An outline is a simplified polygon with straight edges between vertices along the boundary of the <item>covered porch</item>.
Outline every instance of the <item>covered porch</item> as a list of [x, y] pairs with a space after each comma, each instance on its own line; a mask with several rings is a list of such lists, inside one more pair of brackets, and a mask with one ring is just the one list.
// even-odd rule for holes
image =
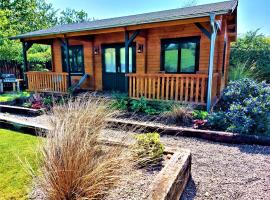
[[[111, 82], [110, 73], [115, 73], [114, 78], [119, 81], [119, 76], [121, 79], [121, 86], [124, 90], [132, 98], [139, 98], [144, 97], [148, 99], [166, 100], [170, 100], [199, 105], [207, 105], [207, 109], [210, 110], [211, 106], [218, 96], [223, 70], [220, 66], [226, 62], [226, 53], [221, 54], [215, 45], [219, 45], [224, 52], [223, 47], [226, 37], [230, 37], [231, 32], [227, 34], [227, 21], [220, 16], [211, 14], [207, 17], [194, 19], [181, 20], [175, 22], [157, 23], [149, 25], [124, 27], [113, 29], [98, 30], [79, 33], [60, 34], [56, 36], [48, 36], [48, 39], [44, 38], [38, 38], [22, 39], [25, 65], [27, 67], [27, 51], [33, 43], [43, 43], [52, 45], [52, 51], [53, 69], [49, 72], [29, 72], [27, 68], [25, 75], [28, 90], [35, 92], [66, 93], [80, 87], [85, 83], [90, 84], [89, 90], [99, 91], [106, 90], [106, 85], [111, 86]], [[69, 52], [73, 52], [80, 50], [81, 59], [78, 59], [84, 65], [79, 72], [74, 70], [74, 59]], [[186, 48], [182, 51], [190, 56], [181, 61], [182, 48]], [[109, 56], [115, 56], [115, 60], [111, 58], [107, 63], [106, 59], [106, 49]], [[174, 69], [170, 68], [174, 64], [168, 59], [176, 57], [177, 53], [177, 59], [172, 61], [176, 64]], [[114, 61], [113, 67], [108, 65]], [[77, 81], [73, 82], [76, 76]], [[218, 34], [221, 39], [217, 39]], [[163, 31], [159, 30], [162, 26]], [[165, 55], [167, 55], [168, 61], [166, 59]]]

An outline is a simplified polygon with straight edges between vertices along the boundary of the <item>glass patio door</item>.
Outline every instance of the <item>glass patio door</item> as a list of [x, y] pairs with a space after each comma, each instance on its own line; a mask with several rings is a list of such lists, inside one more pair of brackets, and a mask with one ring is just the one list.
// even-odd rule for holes
[[[107, 45], [103, 47], [102, 55], [103, 67], [103, 90], [117, 91], [122, 92], [126, 92], [125, 89], [126, 89], [125, 84], [126, 84], [125, 77], [126, 70], [125, 69], [125, 49], [124, 45], [120, 45], [118, 44], [116, 45]], [[131, 73], [135, 72], [135, 46], [133, 46], [129, 48], [129, 73]]]

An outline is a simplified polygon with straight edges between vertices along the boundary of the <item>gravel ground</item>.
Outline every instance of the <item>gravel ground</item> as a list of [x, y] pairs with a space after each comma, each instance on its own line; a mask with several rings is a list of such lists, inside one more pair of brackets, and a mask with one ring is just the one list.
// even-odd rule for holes
[[[163, 136], [161, 139], [164, 144], [169, 147], [177, 147], [190, 149], [192, 153], [192, 176], [184, 193], [181, 199], [184, 200], [190, 200], [195, 199], [199, 200], [212, 199], [226, 199], [261, 200], [270, 200], [270, 147], [246, 145], [236, 145], [217, 143], [207, 141], [198, 139], [186, 138], [181, 137]], [[115, 139], [127, 134], [119, 131], [105, 131], [107, 137]]]
[[[182, 197], [182, 200], [190, 200], [195, 199], [199, 200], [210, 199], [223, 199], [266, 200], [270, 200], [270, 147], [246, 145], [237, 145], [218, 143], [197, 139], [180, 137], [164, 136], [161, 138], [166, 146], [175, 148], [175, 147], [191, 149], [192, 155], [192, 176]], [[107, 138], [118, 140], [116, 139], [127, 135], [128, 134], [118, 131], [105, 131]], [[18, 118], [43, 123], [48, 123], [48, 120], [43, 116], [32, 118], [26, 118], [22, 116], [16, 116]], [[1, 113], [0, 115], [7, 115], [15, 118], [15, 116]]]

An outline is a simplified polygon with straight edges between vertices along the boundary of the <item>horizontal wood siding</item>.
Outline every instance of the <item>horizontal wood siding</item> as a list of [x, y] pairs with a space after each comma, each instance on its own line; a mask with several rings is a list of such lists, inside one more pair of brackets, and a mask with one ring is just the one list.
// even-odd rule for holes
[[[200, 42], [200, 46], [199, 69], [196, 74], [208, 75], [208, 70], [210, 46], [210, 40], [192, 23], [187, 24], [175, 25], [170, 26], [158, 27], [152, 26], [154, 27], [142, 30], [135, 40], [137, 46], [136, 51], [136, 74], [154, 74], [160, 72], [161, 58], [161, 39], [175, 38], [199, 36], [201, 38]], [[79, 44], [84, 46], [84, 61], [86, 73], [90, 74], [90, 77], [82, 87], [95, 90], [102, 90], [102, 50], [101, 48], [103, 44], [124, 43], [124, 31], [121, 32], [104, 33], [100, 34], [92, 35], [92, 39], [88, 41], [75, 37], [69, 40], [70, 45], [77, 45]], [[216, 87], [216, 96], [219, 96], [226, 83], [228, 71], [230, 46], [228, 41], [225, 70], [225, 75], [223, 79], [221, 74], [222, 68], [223, 45], [226, 35], [227, 26], [226, 23], [226, 17], [222, 17], [222, 31], [219, 32], [217, 37], [214, 64], [214, 73], [218, 73], [218, 79], [213, 82], [214, 87]], [[56, 72], [62, 72], [61, 47], [60, 39], [54, 39], [53, 46], [53, 70]], [[137, 53], [138, 44], [142, 44], [144, 47], [143, 53]], [[179, 96], [181, 92], [181, 81], [179, 78], [177, 85], [175, 80], [176, 87], [179, 87]], [[166, 87], [166, 84], [159, 80], [159, 82], [154, 82], [161, 87]], [[99, 54], [93, 56], [93, 48], [99, 48]], [[209, 22], [201, 22], [204, 27], [209, 30]], [[73, 82], [77, 82], [80, 77], [72, 77]], [[141, 87], [149, 87], [147, 86], [153, 82], [147, 82]], [[157, 91], [154, 95], [162, 95], [162, 91]], [[197, 84], [196, 80], [190, 82], [189, 84]], [[196, 86], [193, 90], [196, 92]]]

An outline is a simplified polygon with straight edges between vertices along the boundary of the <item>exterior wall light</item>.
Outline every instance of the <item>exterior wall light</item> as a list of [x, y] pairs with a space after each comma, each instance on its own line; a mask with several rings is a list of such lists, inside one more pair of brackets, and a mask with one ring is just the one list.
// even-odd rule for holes
[[95, 47], [94, 50], [94, 55], [99, 55], [100, 51], [99, 47]]
[[139, 53], [143, 53], [144, 49], [144, 45], [142, 44], [138, 44], [138, 47], [137, 52]]

